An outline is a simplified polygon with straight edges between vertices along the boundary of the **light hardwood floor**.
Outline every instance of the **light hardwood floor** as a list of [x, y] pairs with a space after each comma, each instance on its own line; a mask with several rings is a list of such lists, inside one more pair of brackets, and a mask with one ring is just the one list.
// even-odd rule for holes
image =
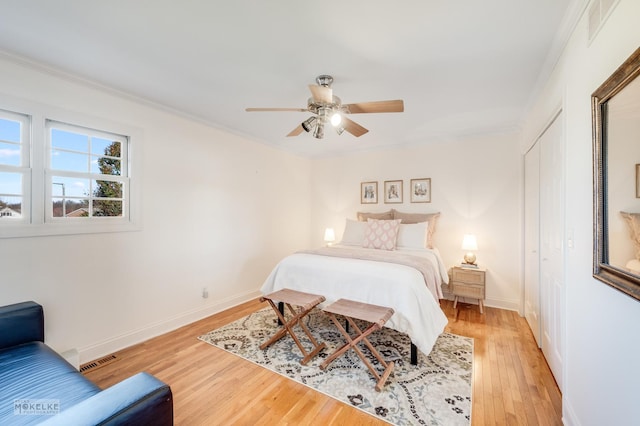
[[[174, 395], [174, 417], [176, 425], [270, 425], [281, 424], [356, 425], [385, 424], [374, 417], [267, 370], [198, 340], [198, 336], [266, 306], [254, 300], [116, 353], [117, 361], [87, 372], [86, 376], [104, 389], [140, 371], [147, 371], [170, 385]], [[485, 315], [479, 314], [477, 306], [459, 303], [454, 311], [451, 301], [442, 300], [440, 304], [450, 321], [445, 331], [474, 338], [474, 365], [472, 425], [561, 425], [561, 395], [541, 352], [536, 346], [526, 321], [515, 312], [485, 307]]]

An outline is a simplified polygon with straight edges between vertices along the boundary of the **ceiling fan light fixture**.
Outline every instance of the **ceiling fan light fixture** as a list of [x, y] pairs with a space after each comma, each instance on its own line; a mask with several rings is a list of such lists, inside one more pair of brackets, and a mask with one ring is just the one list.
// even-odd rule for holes
[[320, 122], [318, 122], [315, 128], [313, 135], [316, 139], [323, 139], [324, 135], [324, 123]]
[[331, 117], [331, 123], [334, 127], [338, 127], [340, 124], [342, 120], [342, 117], [339, 112], [335, 112]]
[[307, 132], [309, 132], [315, 128], [317, 123], [317, 119], [314, 115], [303, 122], [301, 124], [302, 128]]
[[357, 138], [367, 133], [368, 129], [349, 119], [345, 114], [381, 113], [404, 112], [404, 103], [402, 99], [343, 104], [340, 98], [334, 95], [332, 87], [333, 76], [323, 74], [316, 78], [316, 85], [307, 85], [312, 96], [308, 98], [306, 108], [246, 108], [246, 112], [263, 111], [289, 111], [304, 112], [313, 114], [287, 134], [287, 137], [298, 136], [304, 131], [312, 134], [315, 139], [322, 139], [324, 135], [324, 127], [330, 122], [338, 135], [346, 131]]

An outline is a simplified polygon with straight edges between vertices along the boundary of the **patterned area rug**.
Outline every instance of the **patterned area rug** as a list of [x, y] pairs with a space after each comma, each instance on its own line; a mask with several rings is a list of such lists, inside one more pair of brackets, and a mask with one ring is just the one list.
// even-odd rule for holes
[[[353, 350], [334, 360], [324, 372], [318, 367], [327, 356], [346, 342], [325, 313], [316, 309], [304, 320], [319, 343], [324, 341], [328, 347], [304, 367], [299, 362], [302, 356], [294, 341], [287, 335], [263, 351], [258, 347], [278, 330], [276, 314], [268, 307], [199, 337], [203, 341], [223, 349], [358, 408], [392, 424], [401, 425], [469, 425], [471, 414], [471, 393], [473, 346], [473, 339], [445, 333], [439, 337], [432, 352], [427, 356], [418, 351], [418, 362], [416, 366], [410, 364], [410, 340], [407, 335], [385, 328], [370, 335], [369, 339], [386, 360], [395, 362], [394, 370], [381, 393], [374, 390], [375, 380], [365, 365]], [[360, 348], [374, 366], [382, 373], [382, 368], [376, 359], [362, 343]], [[294, 331], [309, 351], [312, 346], [300, 328], [296, 326]]]

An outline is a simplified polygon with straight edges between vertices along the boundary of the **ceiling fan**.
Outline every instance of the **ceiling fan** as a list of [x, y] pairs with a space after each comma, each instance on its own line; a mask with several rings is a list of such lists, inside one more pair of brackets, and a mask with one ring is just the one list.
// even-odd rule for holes
[[300, 135], [302, 131], [311, 132], [315, 138], [320, 139], [324, 138], [324, 128], [327, 123], [331, 123], [338, 134], [342, 134], [345, 130], [358, 138], [369, 131], [344, 115], [351, 114], [370, 113], [403, 112], [404, 108], [403, 100], [396, 100], [365, 102], [348, 104], [342, 104], [341, 99], [333, 94], [331, 86], [333, 82], [333, 77], [329, 75], [321, 75], [316, 78], [317, 85], [308, 85], [312, 95], [307, 102], [307, 108], [246, 108], [246, 112], [269, 111], [287, 111], [310, 112], [314, 114], [299, 125], [286, 136], [290, 137]]

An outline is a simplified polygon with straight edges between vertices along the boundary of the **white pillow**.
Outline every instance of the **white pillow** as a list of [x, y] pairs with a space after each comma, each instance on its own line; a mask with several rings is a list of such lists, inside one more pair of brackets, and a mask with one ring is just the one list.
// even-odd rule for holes
[[422, 223], [410, 224], [400, 224], [397, 240], [396, 244], [398, 248], [406, 248], [419, 249], [426, 248], [428, 243], [427, 238], [429, 226], [429, 222], [420, 222]]
[[345, 229], [342, 238], [341, 244], [362, 246], [364, 239], [365, 229], [367, 224], [368, 223], [349, 219], [346, 219]]

